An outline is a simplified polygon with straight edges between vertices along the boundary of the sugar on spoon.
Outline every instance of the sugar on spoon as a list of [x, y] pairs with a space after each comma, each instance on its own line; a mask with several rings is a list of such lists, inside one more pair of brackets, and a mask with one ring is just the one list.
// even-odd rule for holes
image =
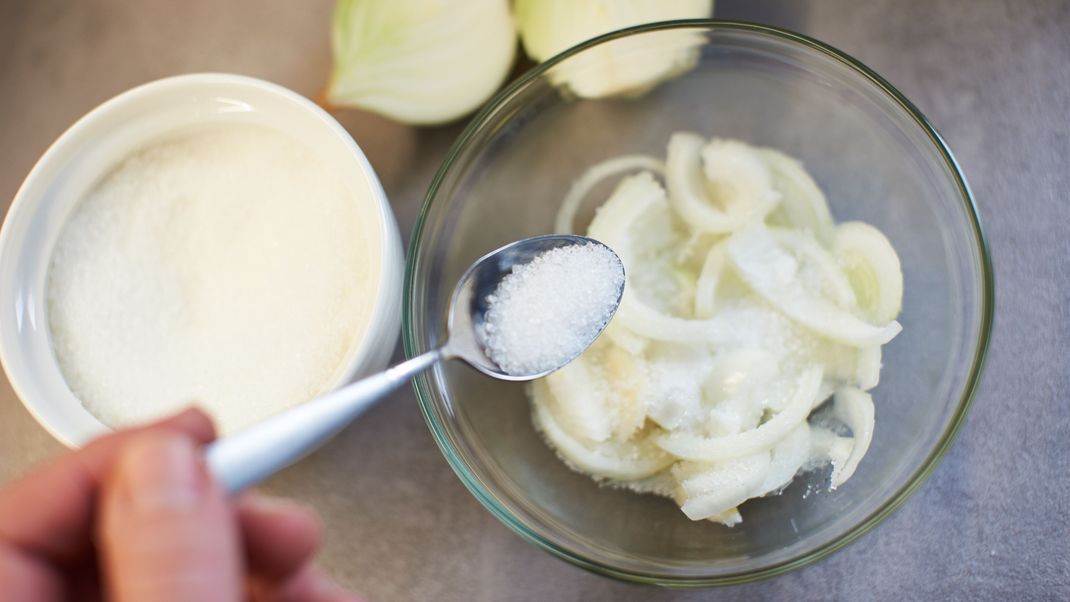
[[[290, 409], [208, 445], [205, 457], [210, 470], [230, 493], [238, 493], [302, 458], [342, 430], [374, 403], [416, 375], [444, 360], [459, 359], [488, 376], [509, 381], [526, 381], [540, 378], [566, 365], [590, 346], [609, 322], [620, 303], [624, 288], [624, 267], [619, 257], [602, 243], [586, 237], [547, 234], [510, 243], [480, 258], [462, 275], [452, 295], [447, 322], [448, 341], [438, 347], [388, 369]], [[555, 304], [554, 312], [533, 305], [549, 301]], [[555, 284], [565, 280], [571, 285], [563, 290]], [[582, 285], [576, 286], [578, 273], [583, 271]], [[518, 344], [535, 339], [541, 344]]]

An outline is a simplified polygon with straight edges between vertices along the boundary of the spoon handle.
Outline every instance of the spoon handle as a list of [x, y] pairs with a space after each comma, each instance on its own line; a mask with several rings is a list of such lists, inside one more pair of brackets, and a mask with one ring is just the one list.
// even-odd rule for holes
[[235, 494], [253, 485], [302, 458], [335, 435], [377, 401], [444, 357], [440, 348], [415, 357], [379, 373], [297, 406], [212, 443], [206, 450], [206, 461], [210, 471], [229, 493]]

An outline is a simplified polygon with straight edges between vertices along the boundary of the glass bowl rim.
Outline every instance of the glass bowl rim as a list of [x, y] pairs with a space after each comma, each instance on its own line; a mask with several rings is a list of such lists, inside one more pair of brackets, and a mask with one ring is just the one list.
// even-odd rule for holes
[[788, 41], [831, 58], [862, 76], [883, 92], [886, 98], [904, 110], [930, 139], [954, 178], [980, 253], [982, 298], [980, 327], [967, 379], [954, 415], [935, 445], [904, 486], [861, 521], [833, 540], [811, 551], [761, 569], [713, 576], [682, 576], [622, 570], [590, 558], [545, 539], [502, 506], [454, 451], [449, 438], [434, 417], [430, 392], [422, 378], [413, 379], [413, 387], [424, 419], [437, 445], [451, 467], [471, 494], [493, 515], [525, 540], [576, 566], [600, 575], [634, 583], [686, 588], [742, 584], [777, 576], [817, 561], [844, 547], [872, 529], [902, 505], [927, 479], [954, 442], [977, 393], [988, 352], [994, 318], [995, 286], [990, 247], [971, 191], [948, 145], [920, 110], [892, 85], [864, 64], [838, 49], [808, 36], [772, 26], [742, 21], [715, 19], [686, 19], [642, 24], [607, 33], [572, 47], [531, 69], [501, 90], [471, 119], [450, 149], [430, 184], [410, 237], [404, 281], [402, 339], [406, 357], [414, 357], [418, 344], [414, 324], [416, 309], [413, 296], [416, 274], [416, 259], [432, 203], [447, 173], [487, 121], [508, 99], [559, 63], [594, 46], [631, 35], [678, 29], [724, 30], [762, 35]]

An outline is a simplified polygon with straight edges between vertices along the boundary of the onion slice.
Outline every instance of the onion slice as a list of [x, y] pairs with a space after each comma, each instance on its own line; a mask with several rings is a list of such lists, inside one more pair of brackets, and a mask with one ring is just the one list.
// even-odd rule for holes
[[760, 487], [769, 471], [770, 463], [770, 455], [767, 451], [731, 459], [712, 464], [682, 462], [673, 468], [673, 475], [680, 482], [675, 496], [683, 512], [692, 520], [700, 520], [719, 515], [739, 505], [751, 497], [756, 488]]
[[598, 444], [585, 443], [570, 435], [561, 427], [547, 407], [548, 389], [543, 381], [536, 381], [531, 385], [534, 402], [534, 423], [552, 445], [570, 465], [579, 470], [599, 477], [620, 480], [634, 480], [646, 478], [669, 466], [675, 460], [645, 440], [621, 442], [610, 441]]
[[753, 494], [754, 497], [762, 496], [777, 492], [790, 484], [798, 472], [808, 460], [811, 452], [810, 433], [810, 428], [807, 422], [803, 421], [773, 448], [771, 462], [764, 481], [757, 488]]
[[658, 174], [664, 174], [665, 165], [663, 161], [647, 155], [626, 155], [607, 160], [597, 164], [588, 169], [572, 186], [564, 198], [555, 218], [555, 232], [562, 234], [570, 234], [575, 232], [575, 217], [584, 200], [593, 188], [610, 177], [633, 170], [648, 170]]
[[850, 455], [854, 444], [853, 437], [842, 437], [825, 427], [817, 426], [811, 426], [811, 465], [819, 465], [830, 461], [834, 474], [838, 474], [842, 470]]
[[872, 320], [879, 323], [890, 321], [898, 315], [902, 304], [903, 290], [903, 278], [899, 258], [891, 244], [881, 231], [864, 222], [846, 222], [836, 226], [833, 247], [845, 270], [849, 280], [861, 302], [861, 306]]
[[[646, 155], [629, 155], [597, 164], [574, 183], [557, 217], [558, 231], [575, 231], [576, 213], [596, 186], [619, 175], [613, 194], [595, 213], [586, 233], [614, 248], [626, 266], [626, 287], [618, 311], [602, 336], [578, 361], [530, 388], [536, 427], [570, 467], [635, 491], [673, 497], [688, 517], [732, 526], [742, 520], [738, 507], [748, 499], [780, 493], [800, 472], [832, 464], [831, 488], [842, 486], [854, 473], [873, 440], [875, 409], [868, 391], [879, 383], [883, 345], [902, 329], [895, 320], [902, 302], [902, 273], [895, 251], [878, 229], [859, 223], [833, 224], [824, 195], [798, 162], [780, 153], [729, 140], [705, 140], [695, 134], [679, 133], [670, 139], [666, 164]], [[830, 417], [823, 410], [811, 425], [808, 416], [831, 399]], [[833, 432], [824, 420], [843, 424], [850, 437]]]
[[811, 410], [811, 406], [818, 393], [822, 376], [822, 368], [814, 367], [801, 374], [792, 400], [778, 413], [758, 427], [739, 434], [719, 437], [704, 437], [680, 431], [658, 435], [654, 439], [655, 444], [671, 454], [684, 459], [709, 462], [740, 457], [771, 449], [790, 432], [806, 419]]
[[834, 226], [825, 195], [807, 172], [799, 161], [773, 149], [765, 148], [757, 150], [766, 163], [772, 175], [773, 187], [782, 194], [780, 205], [767, 217], [770, 224], [790, 227], [811, 232], [822, 245], [831, 246]]
[[868, 347], [887, 343], [901, 331], [901, 325], [893, 321], [884, 326], [874, 326], [805, 289], [796, 277], [797, 260], [781, 248], [765, 226], [755, 224], [733, 235], [727, 243], [727, 254], [739, 274], [756, 293], [791, 319], [825, 337], [854, 347]]
[[717, 338], [719, 328], [713, 320], [691, 320], [662, 313], [652, 308], [639, 299], [627, 282], [632, 260], [629, 227], [650, 210], [666, 207], [665, 191], [653, 178], [649, 172], [642, 172], [622, 180], [613, 195], [597, 212], [588, 230], [588, 235], [614, 249], [624, 262], [626, 274], [626, 283], [621, 302], [613, 321], [618, 321], [631, 332], [655, 340], [682, 342], [709, 341]]
[[834, 414], [852, 430], [854, 442], [850, 454], [842, 465], [835, 467], [831, 479], [831, 487], [834, 489], [848, 480], [854, 473], [860, 461], [867, 451], [872, 440], [875, 421], [875, 413], [872, 397], [868, 394], [854, 387], [842, 387], [834, 394]]
[[711, 248], [706, 257], [696, 283], [695, 290], [694, 307], [693, 311], [696, 318], [703, 319], [710, 319], [714, 316], [715, 300], [718, 286], [725, 264], [725, 251], [723, 243], [719, 243]]
[[853, 309], [856, 305], [856, 298], [850, 282], [833, 255], [818, 243], [809, 231], [789, 230], [781, 228], [769, 228], [777, 242], [813, 268], [821, 277], [821, 291], [826, 293], [837, 306], [846, 309]]
[[595, 442], [607, 441], [613, 431], [613, 419], [605, 400], [605, 387], [596, 382], [598, 378], [586, 355], [582, 355], [567, 365], [551, 374], [545, 380], [551, 394], [549, 401], [553, 408], [558, 421], [566, 430], [584, 439]]
[[[675, 133], [669, 140], [666, 167], [666, 183], [673, 208], [693, 229], [713, 233], [725, 233], [737, 230], [748, 222], [765, 215], [776, 205], [767, 172], [763, 174], [764, 165], [754, 157], [741, 154], [750, 152], [741, 146], [730, 145], [725, 141], [713, 141], [717, 146], [705, 151], [708, 161], [723, 161], [726, 165], [708, 163], [704, 173], [702, 162], [706, 141], [701, 136], [691, 133]], [[718, 188], [726, 191], [723, 208], [712, 204], [707, 191], [706, 175], [717, 177]], [[742, 169], [730, 171], [733, 167]]]

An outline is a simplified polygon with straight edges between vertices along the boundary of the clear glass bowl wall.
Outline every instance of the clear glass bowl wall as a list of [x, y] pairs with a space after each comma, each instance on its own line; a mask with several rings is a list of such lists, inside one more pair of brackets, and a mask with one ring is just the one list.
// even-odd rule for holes
[[[836, 221], [865, 220], [884, 231], [900, 254], [904, 275], [903, 333], [885, 348], [881, 383], [874, 391], [878, 422], [872, 446], [852, 480], [836, 491], [826, 492], [827, 472], [814, 472], [797, 479], [782, 495], [747, 502], [742, 509], [744, 523], [733, 528], [688, 520], [670, 500], [606, 488], [566, 467], [533, 429], [523, 386], [490, 380], [455, 362], [417, 379], [417, 394], [431, 430], [451, 465], [479, 501], [520, 535], [568, 561], [603, 574], [638, 581], [687, 586], [734, 583], [776, 574], [824, 556], [873, 526], [917, 487], [946, 450], [966, 412], [983, 362], [992, 312], [992, 274], [982, 231], [966, 185], [946, 147], [920, 114], [890, 86], [859, 63], [815, 41], [775, 29], [739, 23], [698, 21], [634, 28], [582, 46], [537, 69], [500, 94], [467, 128], [433, 183], [412, 241], [406, 283], [404, 340], [410, 353], [431, 348], [443, 340], [449, 295], [457, 278], [474, 259], [507, 242], [552, 231], [554, 214], [571, 183], [589, 166], [613, 156], [641, 152], [663, 157], [669, 134], [682, 129], [776, 148], [802, 160], [827, 195]], [[621, 52], [661, 46], [660, 38], [685, 33], [700, 37], [700, 55], [693, 69], [638, 97], [588, 100], [565, 95], [553, 83], [554, 74], [596, 49], [618, 44]], [[611, 184], [593, 192], [604, 199]], [[594, 201], [578, 221], [590, 218]]]

